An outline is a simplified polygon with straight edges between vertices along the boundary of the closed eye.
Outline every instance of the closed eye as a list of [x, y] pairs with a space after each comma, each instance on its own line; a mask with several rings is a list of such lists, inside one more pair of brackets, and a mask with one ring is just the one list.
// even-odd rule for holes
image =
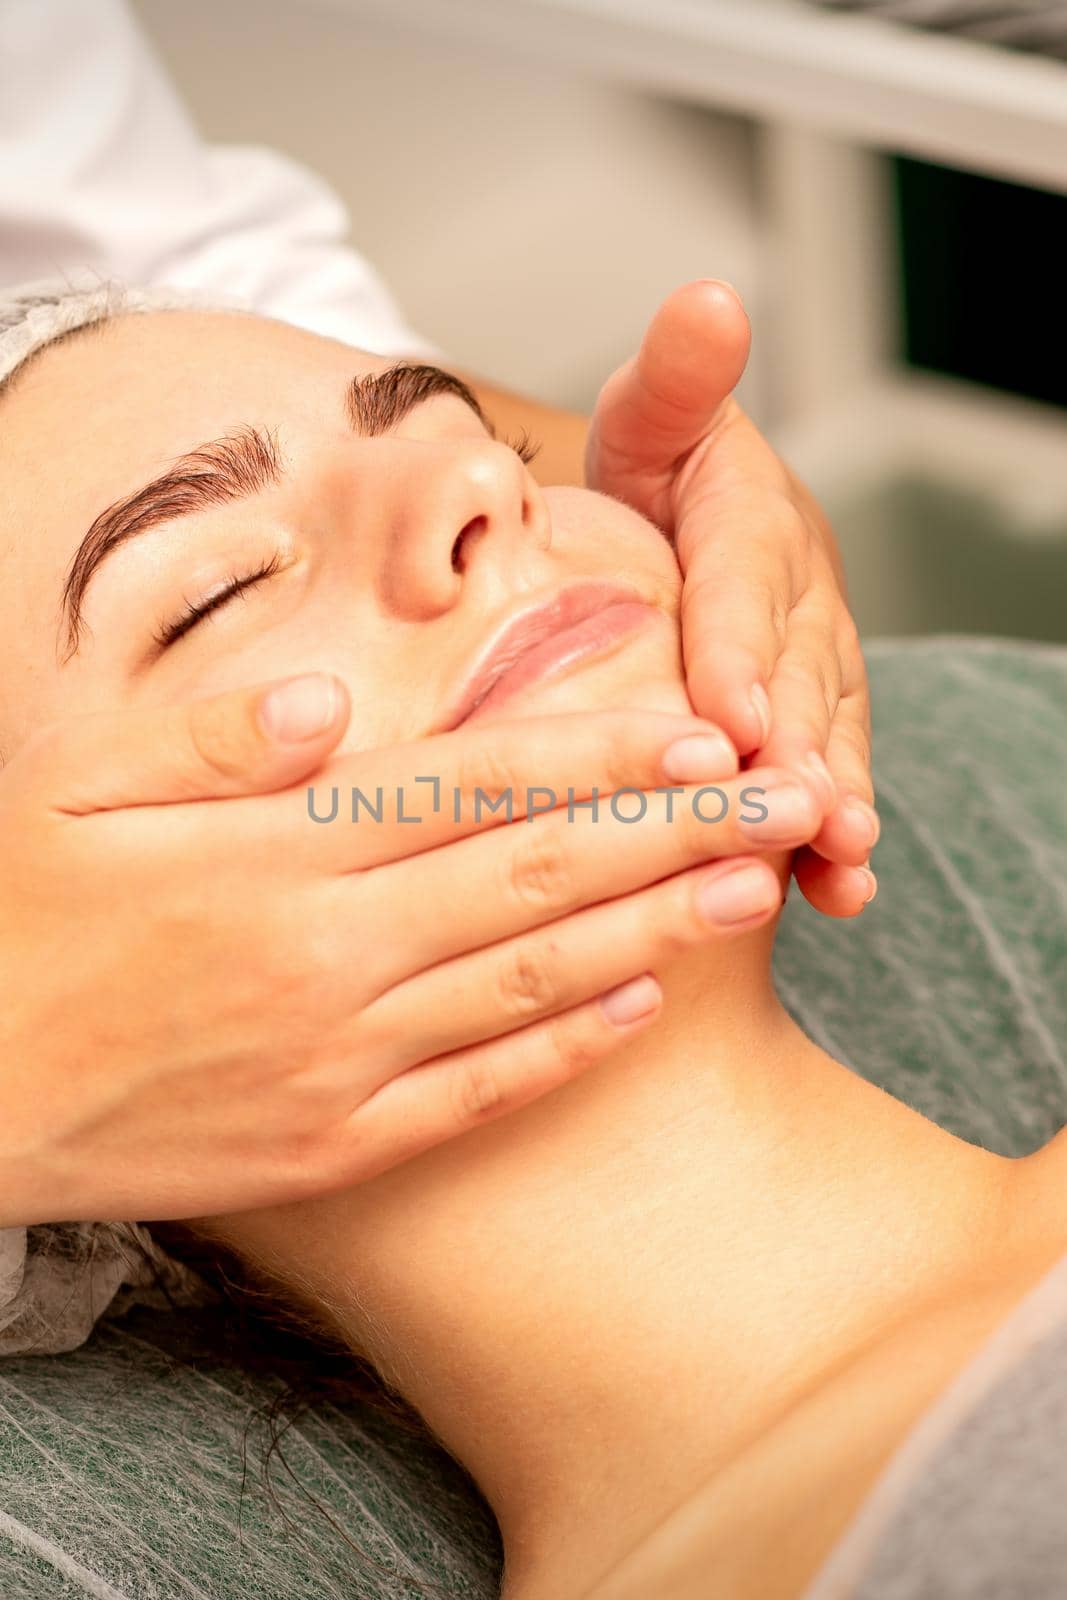
[[[276, 554], [258, 568], [243, 575], [235, 575], [206, 597], [194, 602], [187, 602], [177, 616], [159, 626], [153, 635], [154, 642], [161, 651], [168, 648], [197, 626], [205, 617], [227, 605], [236, 596], [247, 591], [275, 574], [281, 566], [281, 556]], [[542, 448], [541, 443], [530, 438], [525, 428], [518, 437], [503, 440], [516, 453], [525, 465], [529, 465]]]
[[176, 617], [160, 626], [153, 636], [158, 647], [162, 650], [173, 644], [196, 626], [203, 618], [226, 605], [235, 597], [274, 575], [281, 566], [281, 556], [277, 553], [254, 570], [242, 575], [235, 575], [206, 597], [191, 603], [187, 603]]

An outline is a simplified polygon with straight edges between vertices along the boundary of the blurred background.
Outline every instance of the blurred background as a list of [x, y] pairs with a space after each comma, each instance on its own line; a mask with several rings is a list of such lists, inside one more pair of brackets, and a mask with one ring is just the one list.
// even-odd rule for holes
[[208, 139], [277, 146], [325, 176], [348, 206], [354, 244], [380, 271], [414, 328], [465, 368], [551, 403], [588, 411], [609, 372], [633, 352], [656, 305], [673, 286], [700, 275], [727, 278], [743, 293], [755, 333], [742, 401], [829, 508], [844, 553], [854, 611], [864, 636], [952, 630], [1067, 640], [1067, 316], [1064, 297], [1067, 181], [1067, 5], [897, 0], [445, 0], [136, 0], [136, 10]]

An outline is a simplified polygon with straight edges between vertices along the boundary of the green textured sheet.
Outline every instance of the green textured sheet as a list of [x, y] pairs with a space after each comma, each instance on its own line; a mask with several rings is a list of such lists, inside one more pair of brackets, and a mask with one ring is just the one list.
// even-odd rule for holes
[[[1045, 1142], [1067, 1118], [1067, 649], [947, 637], [868, 646], [874, 696], [876, 782], [884, 832], [875, 855], [880, 895], [858, 922], [832, 923], [811, 911], [793, 889], [774, 960], [782, 998], [808, 1031], [833, 1054], [955, 1132], [1005, 1154], [1023, 1154]], [[88, 1343], [71, 1354], [0, 1361], [0, 1598], [7, 1600], [86, 1595], [123, 1600], [381, 1600], [435, 1593], [479, 1599], [497, 1594], [501, 1552], [493, 1520], [464, 1473], [428, 1441], [415, 1440], [358, 1402], [318, 1407], [285, 1433], [286, 1470], [273, 1461], [274, 1504], [259, 1480], [266, 1432], [258, 1422], [242, 1440], [251, 1411], [283, 1387], [279, 1379], [254, 1377], [224, 1353], [213, 1311], [170, 1315], [141, 1308], [100, 1323]], [[373, 1568], [346, 1544], [342, 1532], [381, 1566]], [[305, 1490], [325, 1505], [334, 1524], [309, 1505]]]

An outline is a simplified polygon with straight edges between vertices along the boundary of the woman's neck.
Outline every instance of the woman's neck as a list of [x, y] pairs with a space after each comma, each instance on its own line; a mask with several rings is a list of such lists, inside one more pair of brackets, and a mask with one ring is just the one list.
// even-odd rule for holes
[[1005, 1162], [950, 1136], [852, 1073], [810, 1042], [782, 1010], [768, 977], [769, 936], [762, 931], [661, 972], [666, 1004], [658, 1022], [611, 1061], [531, 1105], [348, 1192], [239, 1218], [238, 1245], [331, 1310], [355, 1347], [367, 1353], [472, 1473], [498, 1516], [505, 1544], [508, 1590], [577, 1596], [719, 1470], [725, 1470], [801, 1398], [894, 1322], [947, 1292], [1002, 1222]]

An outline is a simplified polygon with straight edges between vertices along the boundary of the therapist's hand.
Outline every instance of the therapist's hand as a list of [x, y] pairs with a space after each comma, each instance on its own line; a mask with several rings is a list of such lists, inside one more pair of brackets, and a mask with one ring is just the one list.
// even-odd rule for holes
[[[696, 717], [611, 711], [478, 724], [386, 750], [336, 755], [350, 712], [344, 685], [325, 674], [291, 681], [278, 699], [263, 686], [178, 707], [95, 714], [48, 725], [18, 749], [0, 774], [0, 1227], [72, 1219], [170, 1220], [296, 1200], [364, 1180], [436, 1143], [520, 1106], [602, 1060], [654, 1017], [662, 995], [650, 971], [679, 950], [765, 923], [781, 906], [781, 882], [759, 852], [759, 829], [653, 820], [638, 826], [560, 809], [506, 826], [502, 809], [473, 818], [473, 795], [511, 792], [517, 819], [534, 785], [581, 798], [627, 786], [721, 783], [737, 806], [738, 756], [730, 743]], [[812, 786], [787, 844], [813, 838], [823, 814]], [[351, 822], [352, 789], [385, 796], [383, 820]], [[313, 821], [329, 813], [332, 788], [340, 800], [337, 821]]]
[[879, 832], [871, 782], [869, 694], [859, 639], [849, 611], [840, 559], [830, 527], [816, 503], [755, 428], [732, 394], [747, 360], [750, 334], [742, 304], [730, 286], [713, 280], [697, 280], [674, 291], [657, 309], [637, 354], [614, 372], [600, 392], [587, 439], [586, 476], [589, 486], [623, 500], [655, 522], [674, 541], [684, 576], [682, 603], [683, 643], [689, 694], [697, 712], [713, 720], [731, 736], [741, 754], [777, 764], [806, 765], [825, 789], [830, 809], [819, 835], [795, 856], [794, 870], [801, 890], [816, 908], [833, 916], [853, 916], [873, 896], [875, 884], [866, 862]]

